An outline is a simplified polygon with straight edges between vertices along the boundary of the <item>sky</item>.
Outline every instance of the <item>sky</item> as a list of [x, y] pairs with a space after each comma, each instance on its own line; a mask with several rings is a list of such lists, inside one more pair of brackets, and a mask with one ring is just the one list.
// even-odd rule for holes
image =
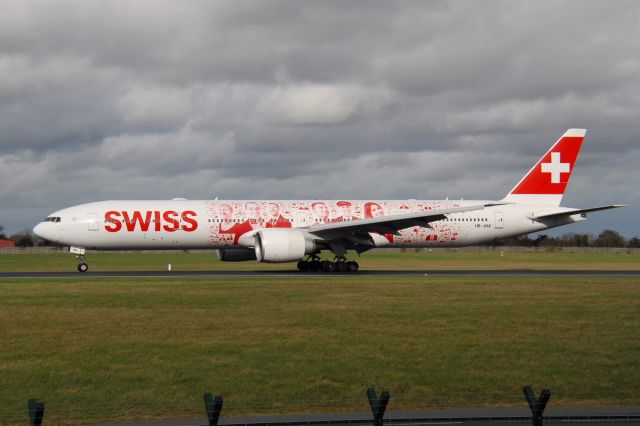
[[72, 205], [107, 199], [213, 199], [344, 199], [501, 199], [568, 127], [590, 129], [562, 204], [580, 208], [620, 203], [628, 208], [592, 214], [587, 222], [564, 227], [558, 231], [598, 233], [609, 227], [631, 237], [640, 234], [637, 218], [640, 212], [640, 2], [634, 0], [582, 1], [276, 1], [0, 1], [0, 223], [9, 234], [32, 227], [51, 212]]

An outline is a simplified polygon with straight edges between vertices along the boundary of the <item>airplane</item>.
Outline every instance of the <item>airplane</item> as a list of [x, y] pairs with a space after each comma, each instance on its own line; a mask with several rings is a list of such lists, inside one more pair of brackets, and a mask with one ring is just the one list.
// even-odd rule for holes
[[[257, 261], [270, 263], [296, 262], [299, 271], [356, 272], [359, 268], [358, 263], [345, 257], [350, 250], [359, 254], [379, 247], [404, 248], [457, 247], [481, 244], [540, 231], [585, 220], [588, 213], [625, 206], [620, 204], [580, 209], [559, 206], [564, 194], [586, 133], [586, 129], [568, 129], [503, 199], [494, 201], [446, 200], [282, 200], [136, 200], [102, 201], [78, 205], [54, 212], [34, 227], [33, 232], [41, 238], [68, 247], [71, 254], [76, 254], [78, 272], [87, 272], [86, 250], [125, 250], [216, 249], [219, 261]], [[333, 261], [319, 259], [322, 251], [332, 252], [335, 257]]]

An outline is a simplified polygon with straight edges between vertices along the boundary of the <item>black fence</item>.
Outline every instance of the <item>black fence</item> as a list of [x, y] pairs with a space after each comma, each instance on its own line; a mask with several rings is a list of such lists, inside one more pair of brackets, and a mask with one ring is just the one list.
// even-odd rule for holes
[[[437, 416], [426, 416], [422, 414], [391, 413], [385, 418], [391, 395], [385, 390], [378, 396], [374, 388], [368, 388], [366, 394], [371, 411], [369, 416], [340, 414], [331, 414], [321, 418], [317, 415], [280, 416], [278, 421], [272, 415], [265, 418], [247, 417], [239, 422], [239, 418], [231, 418], [226, 421], [221, 417], [224, 401], [223, 396], [216, 396], [211, 393], [204, 393], [204, 411], [208, 419], [203, 424], [196, 421], [161, 421], [166, 425], [173, 424], [178, 425], [182, 424], [210, 426], [283, 426], [342, 425], [404, 426], [433, 425], [525, 425], [541, 426], [548, 425], [640, 425], [640, 413], [599, 415], [565, 415], [545, 416], [544, 412], [552, 393], [547, 389], [543, 389], [537, 397], [531, 386], [526, 386], [522, 389], [530, 410], [530, 415], [518, 415], [488, 416], [483, 415]], [[46, 406], [44, 402], [31, 399], [28, 404], [29, 425], [40, 426], [46, 424], [45, 414]], [[141, 421], [133, 424], [149, 426], [155, 423], [154, 421]]]
[[[532, 426], [532, 418], [524, 416], [494, 416], [492, 417], [440, 417], [393, 419], [385, 420], [384, 424], [392, 426], [447, 425], [471, 425], [486, 426], [490, 425], [521, 426]], [[640, 416], [618, 415], [610, 416], [558, 416], [542, 417], [541, 421], [545, 426], [554, 425], [640, 425]], [[371, 425], [373, 421], [358, 421], [344, 420], [310, 421], [258, 423], [225, 423], [221, 426], [316, 426], [329, 425], [333, 426], [346, 425], [356, 426], [363, 425]]]

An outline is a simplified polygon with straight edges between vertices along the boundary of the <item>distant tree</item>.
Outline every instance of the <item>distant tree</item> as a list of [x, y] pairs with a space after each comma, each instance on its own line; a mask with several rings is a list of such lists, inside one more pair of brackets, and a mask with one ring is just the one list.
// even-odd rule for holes
[[548, 235], [544, 234], [539, 234], [533, 242], [533, 246], [537, 247], [544, 244], [547, 239], [548, 239]]
[[56, 244], [47, 240], [45, 240], [39, 237], [34, 235], [33, 237], [32, 235], [32, 240], [34, 244], [34, 246], [38, 247], [39, 246], [55, 246]]
[[576, 247], [589, 247], [590, 245], [590, 235], [586, 234], [574, 234], [573, 237], [573, 245]]
[[523, 236], [509, 237], [491, 243], [488, 245], [495, 245], [516, 246], [532, 246], [533, 242], [527, 234]]
[[594, 246], [599, 247], [624, 247], [625, 243], [624, 237], [620, 235], [617, 231], [608, 229], [601, 232], [594, 242]]
[[0, 239], [6, 239], [6, 236], [4, 232], [4, 226], [0, 225]]
[[541, 239], [540, 245], [547, 246], [555, 247], [561, 245], [561, 240], [559, 237], [547, 236], [542, 241]]
[[560, 236], [559, 241], [559, 245], [565, 247], [571, 247], [575, 246], [576, 242], [576, 234], [574, 233], [565, 233]]
[[635, 236], [628, 241], [627, 246], [631, 248], [640, 248], [640, 236]]
[[17, 247], [30, 247], [34, 246], [35, 235], [28, 229], [22, 231], [12, 235], [9, 239], [15, 242]]
[[29, 236], [25, 235], [24, 235], [17, 241], [16, 242], [16, 246], [21, 247], [31, 247], [34, 245], [32, 240]]

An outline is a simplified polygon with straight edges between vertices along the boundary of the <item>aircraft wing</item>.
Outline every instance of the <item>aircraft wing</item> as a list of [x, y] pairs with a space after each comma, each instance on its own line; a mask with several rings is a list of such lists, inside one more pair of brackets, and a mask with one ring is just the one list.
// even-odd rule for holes
[[604, 206], [582, 209], [572, 209], [559, 212], [539, 215], [531, 216], [530, 219], [535, 220], [539, 220], [550, 219], [573, 215], [578, 214], [584, 214], [592, 212], [622, 207], [626, 207], [626, 205], [620, 204]]
[[415, 226], [420, 226], [427, 227], [432, 222], [445, 219], [447, 214], [481, 210], [485, 208], [497, 204], [481, 204], [464, 207], [429, 211], [424, 212], [400, 214], [349, 221], [313, 225], [308, 228], [307, 232], [320, 239], [327, 240], [344, 239], [357, 244], [372, 245], [370, 233], [387, 234], [387, 233], [398, 235], [398, 231], [407, 228]]

